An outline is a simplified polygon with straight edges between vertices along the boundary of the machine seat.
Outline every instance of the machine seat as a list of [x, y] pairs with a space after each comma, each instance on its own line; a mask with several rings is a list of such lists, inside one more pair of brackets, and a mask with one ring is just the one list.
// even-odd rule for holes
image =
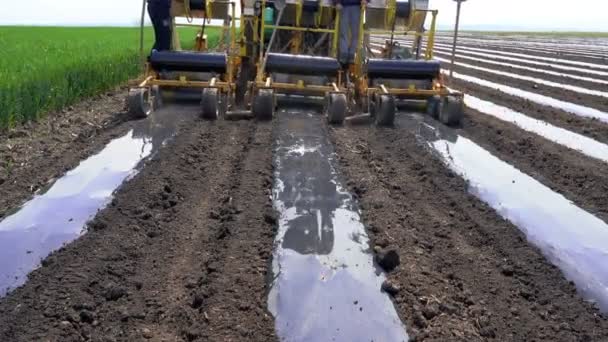
[[159, 71], [172, 71], [195, 72], [211, 72], [221, 74], [225, 73], [227, 68], [227, 55], [224, 53], [206, 53], [186, 51], [153, 51], [149, 60], [153, 69]]
[[439, 77], [441, 66], [439, 61], [433, 60], [429, 61], [423, 60], [398, 60], [376, 59], [369, 59], [367, 63], [367, 74], [370, 79], [378, 78], [395, 79], [431, 79]]
[[297, 55], [274, 53], [268, 53], [266, 65], [266, 70], [270, 72], [277, 73], [304, 75], [314, 75], [335, 76], [341, 68], [339, 63], [335, 58], [304, 55]]

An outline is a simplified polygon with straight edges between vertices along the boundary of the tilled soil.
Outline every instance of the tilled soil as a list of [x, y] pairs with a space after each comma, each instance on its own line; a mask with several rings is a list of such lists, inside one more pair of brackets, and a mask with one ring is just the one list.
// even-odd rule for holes
[[462, 134], [471, 139], [504, 161], [517, 166], [517, 168], [569, 199], [581, 207], [608, 222], [608, 163], [586, 156], [579, 152], [552, 142], [534, 134], [525, 131], [511, 124], [467, 108]]
[[[536, 68], [571, 74], [581, 76], [589, 77], [598, 79], [603, 80], [608, 80], [608, 77], [600, 75], [592, 74], [585, 72], [585, 67], [555, 63], [549, 61], [535, 60], [531, 60], [527, 62], [526, 58], [521, 57], [509, 56], [505, 56], [496, 54], [494, 58], [490, 57], [484, 57], [472, 54], [471, 51], [465, 50], [459, 50], [458, 54], [466, 55], [478, 58], [485, 58], [498, 61], [503, 62], [524, 66], [532, 68]], [[556, 65], [560, 65], [577, 68], [579, 68], [582, 70], [566, 70], [559, 68], [554, 67], [549, 64]], [[517, 58], [522, 60], [520, 61], [512, 61], [506, 60], [500, 57], [512, 57]], [[485, 53], [493, 56], [492, 51], [485, 52], [479, 51], [472, 51], [475, 52]], [[532, 63], [528, 63], [532, 61], [538, 63], [542, 63], [545, 65], [539, 65]], [[534, 52], [531, 52], [531, 55], [534, 55]], [[484, 47], [484, 49], [489, 49], [486, 47]], [[492, 48], [488, 48], [491, 50], [494, 50]]]
[[275, 223], [269, 195], [272, 179], [271, 160], [272, 124], [256, 124], [252, 122], [196, 121], [187, 124], [175, 141], [161, 151], [138, 176], [124, 185], [108, 208], [99, 213], [84, 236], [48, 257], [42, 267], [31, 274], [28, 282], [0, 301], [0, 341], [133, 341], [147, 339], [158, 341], [267, 341], [275, 339], [272, 316], [266, 311], [266, 273], [272, 249]]
[[[568, 54], [566, 55], [562, 55], [558, 52], [552, 53], [535, 50], [529, 50], [528, 52], [518, 49], [511, 49], [507, 47], [490, 46], [481, 44], [468, 43], [460, 43], [459, 46], [485, 49], [501, 51], [512, 53], [526, 54], [527, 53], [533, 56], [537, 56], [551, 58], [555, 58], [562, 59], [568, 61], [573, 61], [589, 63], [601, 65], [608, 65], [608, 56], [604, 60], [593, 58], [588, 58], [582, 55], [573, 56], [577, 52], [563, 52]], [[526, 48], [528, 45], [521, 45], [520, 48]], [[563, 63], [556, 63], [560, 64], [569, 65]]]
[[110, 140], [127, 132], [131, 125], [124, 109], [126, 89], [119, 89], [82, 102], [59, 112], [49, 113], [37, 123], [30, 123], [7, 132], [0, 133], [0, 220], [8, 210], [19, 206], [39, 190], [77, 165], [80, 161], [97, 152]]
[[[608, 113], [608, 97], [602, 97], [579, 93], [571, 90], [540, 84], [531, 81], [527, 81], [505, 76], [496, 75], [482, 71], [479, 71], [456, 65], [454, 71], [467, 75], [472, 76], [509, 86], [542, 95], [555, 98], [562, 101], [569, 102], [600, 110]], [[521, 71], [516, 74], [522, 74]]]
[[[183, 123], [176, 138], [157, 154], [136, 177], [122, 186], [109, 206], [98, 214], [85, 235], [47, 258], [26, 284], [0, 300], [0, 341], [276, 341], [273, 318], [266, 308], [267, 283], [277, 219], [271, 204], [273, 124], [196, 120]], [[389, 275], [390, 281], [402, 288], [394, 297], [396, 308], [415, 341], [608, 341], [608, 318], [578, 296], [575, 287], [529, 243], [519, 229], [498, 216], [494, 210], [467, 193], [467, 183], [444, 166], [404, 128], [339, 127], [330, 131], [347, 185], [359, 201], [374, 246], [396, 248], [401, 257], [401, 266]], [[124, 92], [83, 103], [31, 126], [0, 135], [0, 155], [5, 166], [0, 172], [0, 216], [21, 204], [37, 190], [132, 127], [123, 112]], [[459, 132], [604, 220], [608, 219], [607, 165], [496, 119], [468, 109], [463, 128]], [[608, 144], [607, 124], [454, 79], [452, 87]], [[465, 73], [539, 93], [529, 83], [462, 69]], [[545, 95], [592, 106], [598, 99], [583, 98], [548, 87]]]
[[[456, 61], [476, 66], [490, 69], [500, 71], [537, 78], [567, 85], [576, 86], [592, 90], [600, 90], [607, 85], [602, 85], [597, 83], [560, 76], [547, 74], [542, 72], [537, 72], [515, 68], [508, 66], [503, 66], [460, 58], [456, 57]], [[450, 58], [450, 55], [446, 53], [436, 53], [437, 56], [445, 58]], [[465, 72], [468, 73], [470, 69]], [[510, 63], [516, 65], [515, 63]], [[535, 68], [541, 70], [543, 69]]]
[[332, 132], [342, 171], [352, 192], [358, 195], [364, 218], [374, 245], [396, 248], [401, 256], [402, 264], [396, 271], [389, 274], [389, 279], [403, 288], [395, 297], [396, 307], [415, 340], [434, 341], [480, 341], [484, 340], [511, 341], [602, 341], [608, 339], [608, 321], [593, 307], [579, 298], [573, 285], [565, 280], [558, 269], [546, 262], [540, 251], [528, 244], [524, 235], [514, 226], [501, 218], [491, 209], [467, 192], [467, 184], [436, 159], [405, 129], [371, 129], [366, 127], [337, 129]]
[[[454, 78], [450, 83], [450, 86], [460, 91], [511, 109], [522, 113], [529, 116], [592, 138], [604, 143], [608, 143], [608, 125], [596, 119], [578, 116], [553, 107], [545, 106], [514, 96], [509, 95], [494, 89], [485, 88], [475, 84], [463, 81]], [[466, 73], [472, 75], [474, 73]]]

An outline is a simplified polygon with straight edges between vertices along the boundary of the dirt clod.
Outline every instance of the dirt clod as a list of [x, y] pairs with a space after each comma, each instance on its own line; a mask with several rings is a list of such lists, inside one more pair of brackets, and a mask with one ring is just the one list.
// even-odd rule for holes
[[142, 336], [146, 339], [150, 339], [154, 337], [154, 336], [150, 329], [146, 328], [143, 328], [141, 332]]
[[415, 312], [413, 316], [413, 322], [416, 327], [423, 329], [427, 327], [428, 325], [427, 321], [423, 315], [423, 314], [419, 312]]
[[95, 316], [92, 312], [85, 310], [84, 310], [79, 313], [81, 322], [88, 323], [90, 324], [94, 322], [95, 318]]
[[197, 294], [193, 296], [191, 307], [195, 309], [197, 309], [201, 307], [203, 305], [204, 299], [202, 295]]
[[381, 284], [381, 289], [392, 296], [394, 296], [400, 292], [402, 287], [392, 281], [388, 280], [386, 280]]
[[506, 276], [508, 277], [512, 277], [514, 275], [514, 271], [513, 267], [509, 266], [503, 266], [501, 269], [501, 273]]
[[425, 306], [422, 311], [423, 314], [426, 319], [431, 320], [435, 317], [439, 315], [440, 313], [439, 307], [435, 304], [431, 304], [426, 306]]
[[494, 329], [490, 327], [484, 327], [479, 330], [479, 332], [480, 336], [490, 338], [495, 338], [496, 336], [496, 334], [495, 329]]
[[379, 266], [383, 268], [386, 272], [390, 272], [394, 270], [400, 263], [400, 258], [398, 252], [394, 249], [387, 249], [385, 250], [381, 250], [376, 253], [376, 260]]
[[121, 298], [127, 294], [127, 292], [125, 288], [117, 285], [108, 285], [104, 294], [105, 299], [109, 301], [115, 301]]

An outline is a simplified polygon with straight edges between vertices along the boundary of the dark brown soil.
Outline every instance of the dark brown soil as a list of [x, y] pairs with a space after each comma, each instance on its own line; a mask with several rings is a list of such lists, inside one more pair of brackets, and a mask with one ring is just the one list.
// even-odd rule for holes
[[196, 122], [187, 123], [175, 141], [161, 151], [138, 176], [123, 186], [109, 207], [98, 215], [87, 234], [49, 257], [41, 268], [32, 273], [28, 282], [0, 301], [0, 341], [134, 341], [148, 339], [159, 341], [270, 341], [275, 339], [273, 319], [267, 311], [265, 298], [267, 265], [271, 255], [275, 227], [269, 195], [271, 184], [272, 127], [268, 124], [256, 124], [252, 122]]
[[0, 220], [9, 209], [17, 207], [46, 185], [76, 166], [80, 161], [97, 152], [110, 140], [125, 133], [130, 127], [124, 108], [126, 90], [122, 89], [117, 90], [82, 102], [61, 112], [51, 113], [37, 123], [29, 123], [8, 132], [0, 133]]
[[[604, 85], [587, 81], [579, 80], [562, 76], [551, 75], [545, 73], [519, 69], [507, 66], [503, 66], [460, 58], [456, 57], [456, 61], [476, 66], [490, 69], [500, 71], [512, 73], [525, 76], [532, 77], [563, 84], [580, 87], [592, 90], [597, 90], [601, 91], [608, 85]], [[449, 59], [450, 55], [446, 53], [436, 53], [437, 56]], [[537, 69], [542, 70], [544, 69], [534, 68]]]
[[[181, 125], [178, 136], [164, 148], [136, 176], [121, 187], [111, 204], [99, 213], [84, 236], [49, 256], [26, 284], [0, 300], [0, 341], [276, 341], [273, 318], [266, 308], [267, 280], [277, 220], [271, 205], [273, 124], [191, 120]], [[530, 244], [519, 230], [467, 192], [467, 184], [431, 155], [404, 129], [381, 129], [366, 127], [344, 127], [330, 130], [343, 174], [352, 193], [358, 197], [374, 245], [397, 248], [402, 263], [388, 278], [402, 289], [395, 295], [396, 308], [415, 341], [608, 341], [608, 319], [577, 295], [575, 287]], [[0, 135], [0, 218], [32, 196], [35, 192], [132, 127], [123, 110], [124, 90], [120, 89], [34, 123]], [[468, 109], [463, 129], [459, 132], [604, 220], [608, 220], [608, 166], [488, 116]], [[452, 87], [608, 144], [608, 125], [455, 79]], [[468, 74], [608, 111], [607, 101], [550, 87], [533, 88], [532, 83], [466, 70]]]
[[390, 280], [402, 286], [402, 290], [395, 297], [397, 309], [417, 341], [602, 341], [608, 339], [608, 321], [599, 314], [597, 310], [577, 296], [575, 287], [565, 279], [556, 268], [546, 262], [540, 251], [528, 244], [523, 234], [515, 227], [502, 219], [490, 208], [466, 192], [467, 185], [425, 150], [406, 129], [372, 129], [360, 127], [336, 129], [331, 133], [340, 159], [341, 171], [347, 178], [350, 189], [359, 196], [365, 222], [369, 228], [372, 241], [377, 245], [389, 245], [398, 249], [402, 262], [398, 270], [389, 275]]
[[463, 135], [468, 137], [503, 160], [513, 165], [525, 173], [533, 177], [553, 190], [562, 194], [579, 206], [608, 222], [608, 163], [588, 157], [581, 153], [549, 141], [532, 133], [527, 132], [513, 125], [467, 108], [465, 118]]
[[474, 70], [456, 65], [454, 71], [471, 76], [479, 77], [479, 78], [506, 85], [534, 93], [555, 98], [565, 102], [569, 102], [600, 110], [608, 113], [608, 98], [604, 97], [583, 94], [569, 90], [556, 87], [539, 84], [529, 81], [521, 80], [510, 77], [492, 74], [487, 72]]
[[494, 103], [500, 105], [507, 107], [532, 117], [595, 139], [604, 143], [608, 143], [608, 125], [596, 119], [582, 117], [551, 107], [540, 105], [524, 99], [506, 94], [494, 89], [487, 88], [471, 83], [455, 79], [451, 82], [450, 86], [460, 91]]

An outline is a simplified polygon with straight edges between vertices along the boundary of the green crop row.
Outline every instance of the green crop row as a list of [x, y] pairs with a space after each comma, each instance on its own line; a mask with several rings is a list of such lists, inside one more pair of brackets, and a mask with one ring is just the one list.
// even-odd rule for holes
[[[0, 106], [0, 129], [11, 127], [18, 123], [35, 120], [49, 111], [56, 110], [73, 103], [83, 98], [103, 92], [138, 76], [142, 70], [139, 51], [139, 28], [75, 27], [0, 27]], [[179, 30], [183, 48], [192, 46], [197, 28], [185, 28]], [[150, 27], [145, 29], [145, 51], [148, 52], [153, 42], [153, 33]]]

